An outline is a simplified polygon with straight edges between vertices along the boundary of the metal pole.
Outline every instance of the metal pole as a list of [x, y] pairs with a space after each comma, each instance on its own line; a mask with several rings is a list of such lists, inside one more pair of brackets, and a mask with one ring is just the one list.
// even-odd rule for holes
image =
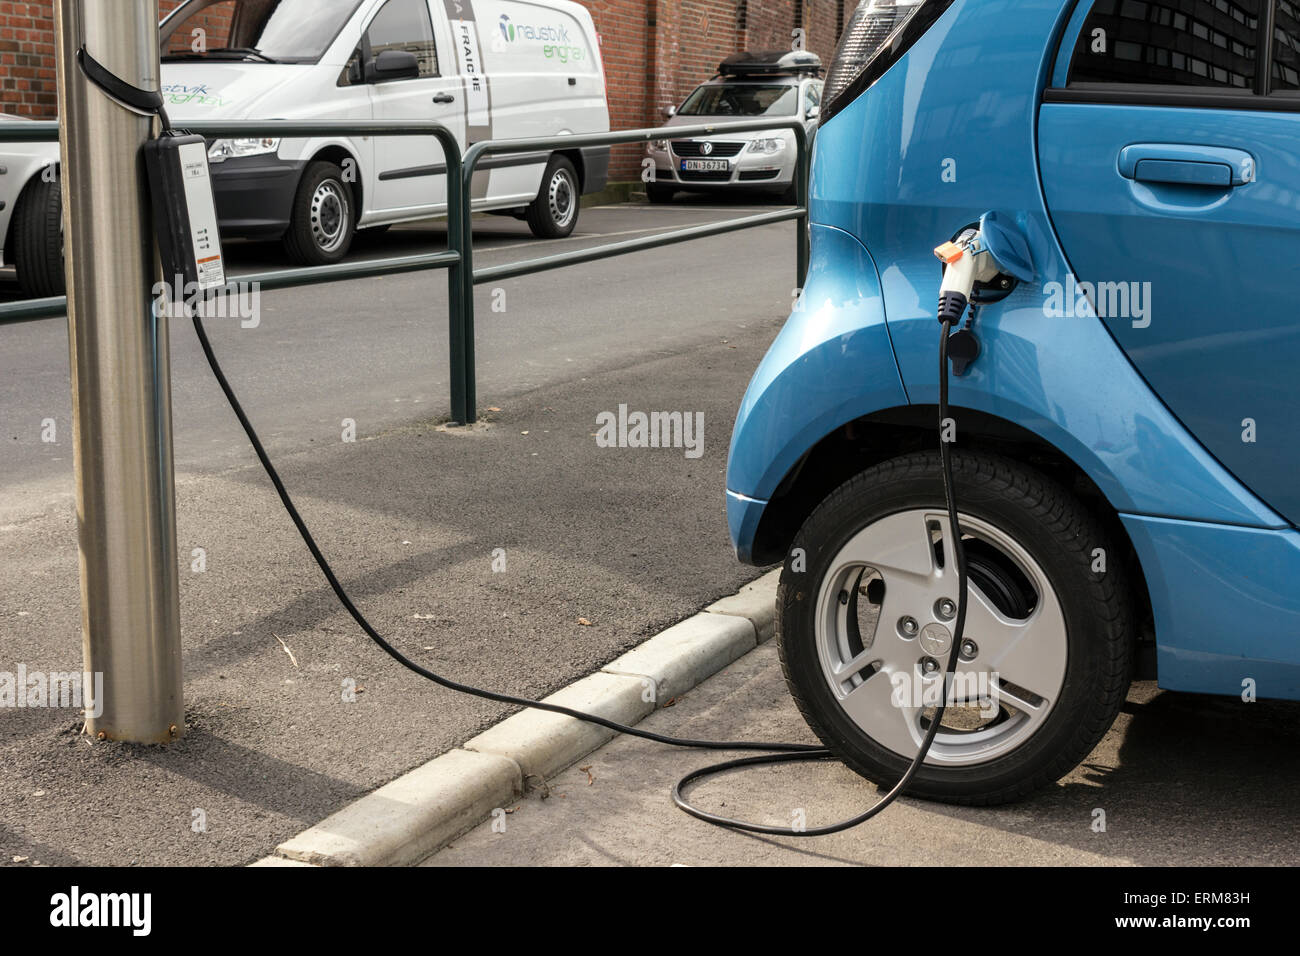
[[[459, 346], [463, 371], [460, 384], [461, 392], [460, 399], [462, 415], [453, 410], [453, 416], [466, 425], [474, 424], [477, 420], [475, 337], [475, 302], [473, 248], [473, 214], [472, 201], [474, 168], [481, 151], [472, 146], [462, 160], [460, 215], [462, 225], [461, 238], [461, 271], [462, 289], [460, 297], [461, 311], [457, 341], [453, 347]], [[448, 176], [448, 190], [452, 189], [452, 181]]]
[[102, 675], [102, 695], [88, 707], [88, 733], [110, 739], [153, 743], [171, 740], [184, 732], [178, 592], [168, 326], [152, 312], [152, 290], [158, 275], [141, 152], [155, 121], [120, 106], [85, 78], [75, 59], [81, 45], [116, 76], [141, 89], [159, 89], [158, 0], [59, 0], [56, 6], [58, 88], [74, 439], [85, 671]]

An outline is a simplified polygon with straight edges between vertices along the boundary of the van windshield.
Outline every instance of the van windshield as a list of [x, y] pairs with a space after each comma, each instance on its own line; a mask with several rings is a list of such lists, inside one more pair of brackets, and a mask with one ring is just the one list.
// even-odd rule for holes
[[360, 5], [363, 0], [188, 0], [161, 27], [162, 60], [169, 61], [193, 59], [242, 60], [257, 62], [313, 63], [319, 60]]
[[732, 116], [791, 115], [797, 112], [798, 96], [798, 87], [794, 85], [758, 84], [718, 84], [700, 86], [686, 99], [677, 115], [696, 116]]

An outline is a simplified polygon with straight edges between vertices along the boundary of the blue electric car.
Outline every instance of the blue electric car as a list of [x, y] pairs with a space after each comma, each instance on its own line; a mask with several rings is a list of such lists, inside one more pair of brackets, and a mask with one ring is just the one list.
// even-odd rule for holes
[[[1175, 691], [1300, 700], [1300, 326], [1293, 297], [1300, 286], [1300, 3], [1283, 0], [864, 0], [849, 21], [827, 79], [810, 179], [811, 266], [799, 303], [753, 378], [735, 423], [727, 479], [727, 516], [738, 557], [753, 564], [785, 563], [777, 609], [786, 678], [809, 724], [836, 755], [872, 781], [895, 782], [919, 750], [952, 644], [957, 584], [938, 450], [941, 437], [951, 443], [956, 503], [968, 570], [968, 614], [948, 710], [910, 792], [959, 803], [1011, 801], [1068, 773], [1104, 736], [1135, 677]], [[950, 417], [940, 426], [937, 302], [945, 272], [935, 247], [976, 238], [997, 262], [974, 286], [961, 333], [979, 344], [950, 366]]]

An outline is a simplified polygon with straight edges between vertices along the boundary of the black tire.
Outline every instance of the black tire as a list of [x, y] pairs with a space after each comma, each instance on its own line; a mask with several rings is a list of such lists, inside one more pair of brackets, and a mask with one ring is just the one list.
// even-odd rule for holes
[[21, 193], [15, 207], [12, 226], [12, 257], [19, 283], [25, 295], [32, 298], [59, 296], [65, 293], [65, 279], [61, 215], [62, 209], [59, 179], [48, 181], [39, 175], [28, 183]]
[[784, 204], [794, 205], [798, 202], [797, 185], [793, 180], [790, 185], [779, 194], [779, 201]]
[[652, 204], [672, 204], [676, 190], [670, 185], [651, 182], [646, 183], [646, 193], [648, 201]]
[[550, 160], [543, 175], [538, 195], [528, 207], [525, 218], [534, 236], [541, 238], [562, 238], [572, 233], [578, 220], [581, 193], [578, 176], [573, 165], [566, 157], [555, 155]]
[[283, 238], [284, 249], [292, 260], [303, 265], [324, 265], [339, 262], [347, 255], [355, 235], [358, 210], [353, 188], [345, 179], [342, 169], [334, 163], [316, 160], [305, 168], [292, 208], [289, 228]]
[[[960, 766], [923, 764], [909, 787], [908, 794], [950, 803], [987, 805], [1017, 800], [1059, 779], [1086, 757], [1106, 733], [1124, 701], [1131, 678], [1133, 616], [1123, 572], [1102, 527], [1074, 497], [1047, 477], [1014, 461], [991, 455], [953, 452], [954, 482], [959, 513], [985, 522], [1013, 540], [1039, 564], [1055, 592], [1066, 627], [1065, 675], [1055, 703], [1035, 732], [1012, 749], [984, 762]], [[816, 508], [793, 541], [791, 554], [804, 553], [805, 570], [797, 573], [788, 559], [778, 588], [777, 629], [783, 669], [794, 699], [812, 730], [841, 761], [866, 778], [885, 787], [898, 781], [911, 761], [875, 741], [841, 707], [819, 660], [815, 634], [816, 601], [830, 564], [855, 533], [888, 516], [916, 508], [944, 511], [944, 496], [938, 451], [905, 455], [872, 467], [843, 484]], [[1112, 558], [1104, 575], [1092, 571], [1094, 548], [1103, 548]]]

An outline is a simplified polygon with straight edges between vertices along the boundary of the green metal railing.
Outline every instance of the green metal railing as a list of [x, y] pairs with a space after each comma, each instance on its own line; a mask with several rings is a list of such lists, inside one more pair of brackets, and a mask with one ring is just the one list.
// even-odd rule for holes
[[[185, 123], [186, 129], [210, 138], [291, 138], [397, 136], [433, 136], [440, 142], [447, 171], [448, 249], [442, 252], [239, 275], [237, 281], [257, 284], [267, 290], [432, 269], [448, 270], [448, 328], [451, 418], [466, 425], [477, 420], [476, 373], [474, 350], [474, 286], [671, 244], [784, 221], [796, 221], [796, 283], [801, 288], [807, 275], [809, 254], [807, 200], [809, 154], [807, 134], [801, 119], [788, 117], [748, 122], [695, 125], [543, 138], [483, 141], [472, 145], [463, 155], [454, 134], [441, 124], [394, 121], [359, 122], [348, 120], [305, 122], [279, 121], [230, 123], [206, 122]], [[472, 178], [478, 162], [487, 154], [538, 153], [725, 133], [789, 129], [793, 133], [797, 149], [795, 207], [675, 230], [605, 245], [474, 270], [472, 253]], [[68, 304], [64, 296], [0, 304], [0, 324], [65, 315]], [[58, 122], [18, 122], [0, 124], [0, 143], [58, 141]]]

